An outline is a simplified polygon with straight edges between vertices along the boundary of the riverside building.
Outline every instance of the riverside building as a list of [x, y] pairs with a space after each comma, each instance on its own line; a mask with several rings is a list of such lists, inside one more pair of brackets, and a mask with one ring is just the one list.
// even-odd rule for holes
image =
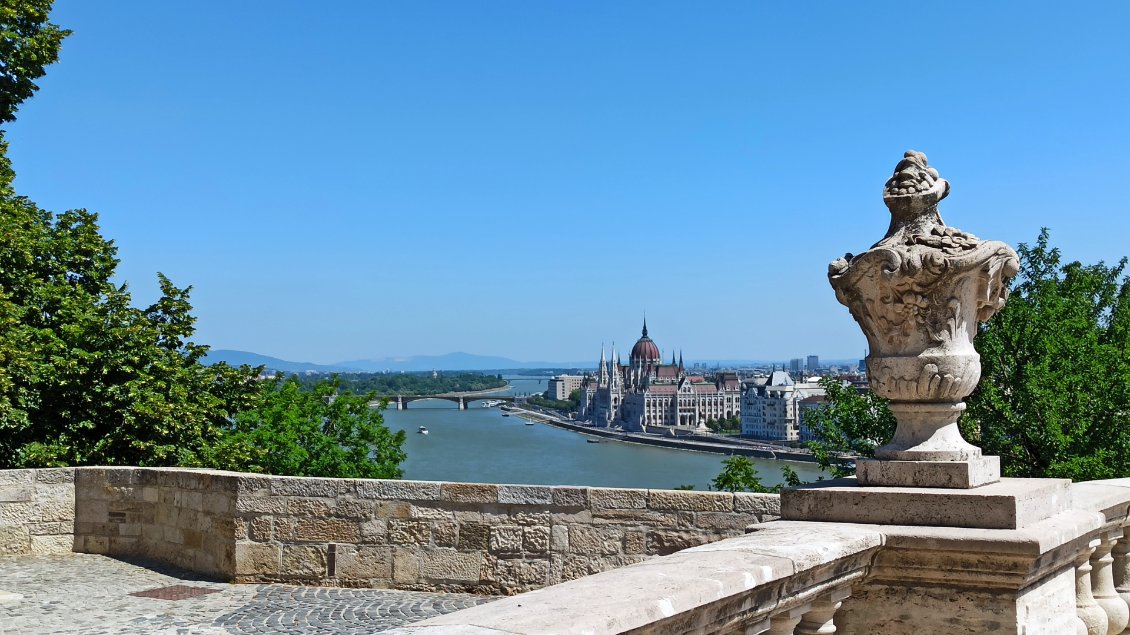
[[787, 371], [772, 371], [768, 378], [756, 378], [743, 383], [741, 401], [741, 436], [774, 441], [796, 441], [807, 440], [809, 436], [803, 422], [804, 406], [816, 403], [804, 401], [810, 397], [822, 397], [825, 391], [818, 383], [796, 383]]
[[706, 422], [738, 415], [740, 410], [741, 386], [737, 373], [723, 372], [711, 378], [686, 372], [681, 353], [677, 361], [673, 352], [670, 364], [662, 364], [659, 346], [649, 337], [645, 320], [640, 338], [631, 349], [628, 364], [622, 364], [614, 346], [611, 359], [606, 358], [603, 346], [597, 372], [586, 377], [582, 383], [578, 417], [600, 427], [619, 427], [629, 431], [643, 431], [676, 434], [706, 429]]

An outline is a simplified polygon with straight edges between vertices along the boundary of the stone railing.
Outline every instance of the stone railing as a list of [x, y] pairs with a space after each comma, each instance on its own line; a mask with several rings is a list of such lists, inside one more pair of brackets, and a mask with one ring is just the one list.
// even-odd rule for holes
[[[145, 557], [216, 577], [239, 582], [281, 581], [307, 584], [477, 591], [483, 593], [515, 593], [619, 567], [743, 533], [746, 526], [778, 517], [779, 497], [771, 495], [632, 489], [278, 477], [199, 470], [144, 468], [79, 468], [70, 470], [15, 470], [0, 473], [0, 478], [20, 486], [0, 485], [0, 553], [82, 552]], [[50, 541], [42, 537], [47, 530], [58, 532]]]
[[1111, 635], [1126, 632], [1130, 594], [1130, 536], [1123, 533], [1130, 522], [1130, 479], [1076, 484], [1070, 488], [1071, 505], [1064, 511], [1020, 529], [976, 529], [854, 524], [784, 520], [753, 527], [747, 535], [684, 550], [676, 554], [443, 616], [396, 630], [399, 635], [426, 635], [457, 632], [524, 634], [528, 633], [803, 634], [830, 633], [904, 635], [972, 633], [976, 632]]

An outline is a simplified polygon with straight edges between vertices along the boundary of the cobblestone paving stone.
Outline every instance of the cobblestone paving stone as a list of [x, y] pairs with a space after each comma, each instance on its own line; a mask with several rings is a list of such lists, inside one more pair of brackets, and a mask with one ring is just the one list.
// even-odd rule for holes
[[[154, 635], [247, 635], [273, 633], [310, 635], [322, 633], [331, 634], [373, 633], [485, 602], [493, 598], [472, 595], [272, 585], [236, 585], [209, 581], [178, 570], [156, 566], [144, 566], [112, 558], [86, 554], [71, 554], [63, 556], [0, 556], [0, 635]], [[218, 591], [187, 599], [169, 600], [135, 597], [131, 593], [175, 585], [205, 588]]]

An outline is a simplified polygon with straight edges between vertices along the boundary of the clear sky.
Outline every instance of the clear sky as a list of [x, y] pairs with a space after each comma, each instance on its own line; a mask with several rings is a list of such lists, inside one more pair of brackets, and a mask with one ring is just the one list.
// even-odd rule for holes
[[688, 358], [859, 357], [865, 340], [825, 280], [827, 263], [847, 251], [861, 252], [884, 234], [888, 220], [880, 188], [906, 148], [922, 150], [954, 188], [940, 210], [948, 223], [985, 238], [1031, 243], [1044, 225], [1069, 259], [1110, 262], [1130, 253], [1130, 2], [629, 2], [413, 1], [392, 2], [58, 0], [53, 20], [75, 32], [8, 133], [19, 191], [50, 210], [84, 207], [100, 213], [104, 233], [120, 247], [120, 275], [143, 305], [156, 298], [155, 271], [192, 286], [200, 343], [313, 362], [459, 351], [541, 361], [596, 358], [602, 341], [630, 347], [643, 314], [664, 354], [681, 347]]

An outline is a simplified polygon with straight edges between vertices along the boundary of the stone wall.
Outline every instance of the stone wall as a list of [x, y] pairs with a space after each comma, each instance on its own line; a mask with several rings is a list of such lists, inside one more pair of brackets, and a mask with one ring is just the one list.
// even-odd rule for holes
[[482, 593], [516, 593], [610, 569], [743, 533], [747, 525], [777, 518], [780, 498], [775, 495], [658, 490], [264, 476], [203, 470], [143, 468], [80, 468], [70, 471], [0, 471], [3, 479], [26, 484], [15, 490], [52, 492], [50, 481], [69, 475], [70, 498], [54, 496], [70, 510], [69, 520], [48, 528], [46, 516], [3, 514], [29, 544], [34, 530], [62, 529], [75, 551], [150, 558], [234, 582], [282, 582], [328, 585], [476, 591]]
[[232, 514], [238, 477], [215, 472], [167, 468], [96, 468], [78, 468], [75, 483], [75, 551], [87, 553], [138, 556], [154, 559], [186, 569], [221, 578], [230, 577], [234, 561], [233, 537], [236, 526]]
[[46, 469], [38, 470], [0, 470], [0, 555], [68, 553], [72, 551], [74, 540], [75, 499], [74, 469]]
[[238, 581], [295, 581], [328, 585], [391, 587], [406, 589], [471, 590], [488, 593], [515, 593], [642, 561], [646, 558], [740, 534], [751, 524], [777, 517], [780, 499], [772, 495], [631, 489], [397, 481], [246, 477], [236, 501], [237, 536], [234, 579]]

